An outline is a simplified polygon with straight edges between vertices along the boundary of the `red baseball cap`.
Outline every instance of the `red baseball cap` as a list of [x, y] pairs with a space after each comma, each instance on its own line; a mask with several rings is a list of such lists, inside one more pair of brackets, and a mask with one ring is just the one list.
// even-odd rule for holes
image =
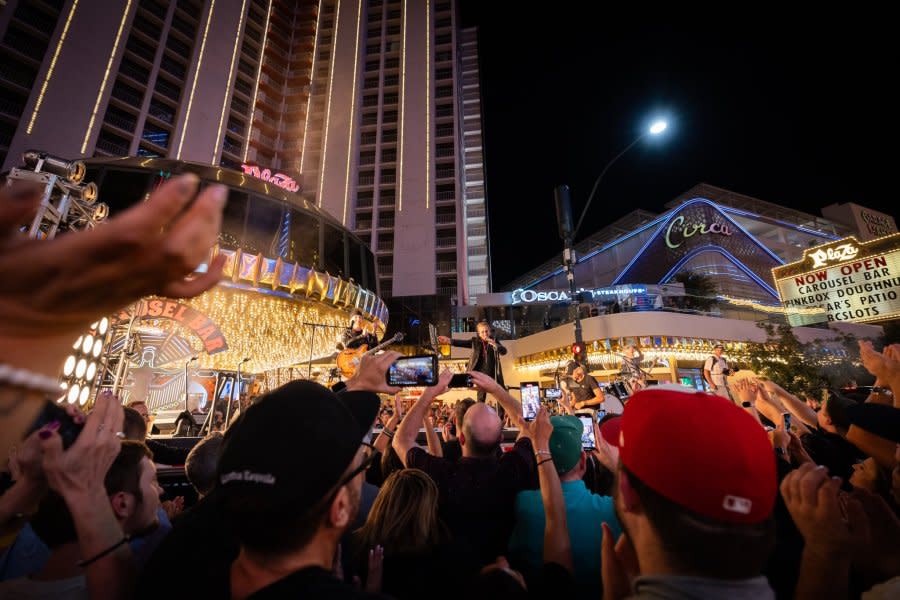
[[603, 439], [612, 446], [617, 447], [619, 446], [619, 442], [622, 420], [620, 416], [616, 416], [605, 421], [600, 425], [600, 432]]
[[624, 408], [619, 437], [620, 457], [623, 465], [650, 488], [670, 500], [696, 513], [718, 521], [740, 524], [760, 523], [772, 514], [777, 494], [776, 464], [771, 444], [765, 431], [754, 418], [725, 398], [711, 394], [649, 389], [634, 394]]

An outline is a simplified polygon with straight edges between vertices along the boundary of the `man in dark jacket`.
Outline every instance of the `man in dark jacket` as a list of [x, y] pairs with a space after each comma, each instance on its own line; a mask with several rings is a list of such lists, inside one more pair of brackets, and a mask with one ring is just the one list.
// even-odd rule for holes
[[[481, 320], [477, 326], [477, 337], [472, 337], [469, 341], [459, 340], [453, 340], [445, 336], [439, 336], [439, 341], [443, 344], [450, 344], [457, 347], [470, 348], [472, 351], [467, 368], [468, 371], [478, 371], [489, 376], [502, 386], [504, 386], [500, 360], [500, 356], [505, 355], [507, 350], [499, 341], [493, 338], [491, 328], [487, 321]], [[485, 402], [486, 392], [479, 390], [477, 396], [478, 402]]]

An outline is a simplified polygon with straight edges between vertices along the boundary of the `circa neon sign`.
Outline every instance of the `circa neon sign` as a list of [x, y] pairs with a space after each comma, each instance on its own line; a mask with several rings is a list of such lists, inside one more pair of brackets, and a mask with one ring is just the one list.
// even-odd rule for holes
[[282, 173], [272, 173], [271, 169], [265, 168], [260, 171], [260, 167], [256, 165], [242, 164], [242, 169], [244, 173], [251, 176], [273, 184], [290, 192], [297, 192], [299, 189], [299, 185], [294, 179], [287, 175]]
[[[682, 245], [686, 239], [694, 236], [714, 233], [728, 236], [732, 236], [732, 230], [727, 224], [716, 222], [709, 225], [705, 223], [684, 226], [685, 216], [679, 216], [672, 220], [667, 229], [665, 235], [665, 242], [668, 247], [672, 249], [676, 249]], [[682, 225], [681, 235], [683, 239], [673, 243], [673, 228], [678, 225]]]

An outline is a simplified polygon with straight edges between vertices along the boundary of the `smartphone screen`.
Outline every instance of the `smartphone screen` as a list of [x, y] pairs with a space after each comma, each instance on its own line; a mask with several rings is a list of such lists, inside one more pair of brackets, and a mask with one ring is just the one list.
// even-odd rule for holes
[[386, 376], [387, 385], [400, 387], [423, 386], [432, 386], [437, 383], [438, 361], [437, 355], [419, 355], [421, 356], [403, 357], [396, 360], [390, 367]]
[[783, 413], [784, 430], [786, 431], [790, 431], [791, 427], [791, 414], [789, 413]]
[[472, 387], [471, 375], [464, 373], [454, 374], [452, 377], [448, 387], [453, 388], [467, 388]]
[[527, 421], [531, 421], [536, 417], [540, 407], [540, 390], [538, 382], [521, 382], [520, 389], [522, 402], [523, 418]]
[[582, 439], [582, 448], [586, 450], [595, 449], [596, 447], [596, 443], [594, 435], [594, 418], [588, 415], [580, 415], [577, 417], [581, 420], [583, 428]]
[[542, 392], [545, 398], [549, 400], [559, 400], [562, 396], [562, 391], [560, 388], [552, 387], [548, 387], [546, 388], [542, 388]]

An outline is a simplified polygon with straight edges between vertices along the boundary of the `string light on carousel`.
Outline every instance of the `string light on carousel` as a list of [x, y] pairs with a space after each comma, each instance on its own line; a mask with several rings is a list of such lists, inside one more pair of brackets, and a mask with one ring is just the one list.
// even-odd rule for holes
[[[82, 161], [72, 161], [60, 158], [38, 150], [28, 150], [22, 156], [23, 168], [12, 168], [6, 179], [26, 181], [44, 186], [42, 200], [36, 215], [28, 229], [28, 236], [40, 240], [52, 239], [60, 231], [76, 231], [90, 229], [107, 219], [109, 212], [107, 204], [98, 202], [98, 188], [94, 182], [85, 182], [86, 166]], [[61, 396], [58, 401], [85, 406], [94, 396], [95, 384], [103, 370], [103, 353], [109, 329], [109, 320], [105, 317], [90, 325], [90, 330], [75, 341], [72, 353], [63, 364], [60, 379]]]

